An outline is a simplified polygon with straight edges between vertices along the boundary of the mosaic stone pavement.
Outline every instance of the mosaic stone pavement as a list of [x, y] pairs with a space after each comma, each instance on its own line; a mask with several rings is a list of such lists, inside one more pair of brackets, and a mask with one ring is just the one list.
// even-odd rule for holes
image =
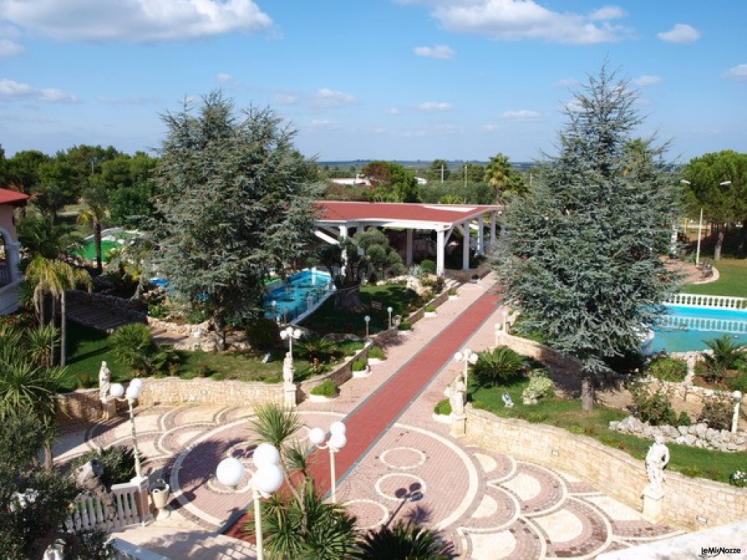
[[[417, 426], [397, 422], [378, 442], [338, 487], [338, 499], [357, 517], [360, 529], [372, 528], [395, 519], [417, 519], [444, 530], [464, 557], [482, 560], [502, 558], [592, 558], [600, 553], [675, 534], [671, 528], [645, 523], [637, 512], [570, 476], [474, 447], [464, 447], [445, 435]], [[204, 406], [183, 406], [174, 408], [156, 407], [139, 410], [136, 419], [141, 450], [148, 457], [147, 470], [168, 479], [175, 491], [170, 506], [202, 528], [214, 531], [251, 501], [248, 481], [251, 471], [252, 434], [249, 409]], [[121, 420], [97, 424], [87, 431], [85, 443], [61, 457], [66, 460], [86, 449], [129, 443], [129, 425]], [[213, 476], [215, 466], [225, 455], [233, 455], [247, 464], [247, 475], [236, 491], [221, 486]], [[343, 415], [325, 411], [300, 411], [305, 426], [296, 436], [304, 440], [310, 427], [325, 427]]]

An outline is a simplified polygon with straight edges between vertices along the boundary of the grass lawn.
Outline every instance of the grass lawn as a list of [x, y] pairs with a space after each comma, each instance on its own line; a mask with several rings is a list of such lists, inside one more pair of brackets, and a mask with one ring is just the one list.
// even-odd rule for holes
[[[488, 410], [501, 417], [514, 417], [537, 423], [544, 423], [559, 427], [576, 434], [582, 434], [596, 439], [606, 445], [622, 450], [638, 459], [643, 460], [651, 444], [650, 440], [608, 430], [608, 423], [613, 420], [620, 420], [628, 415], [624, 411], [597, 406], [590, 414], [584, 413], [581, 409], [580, 399], [566, 400], [555, 398], [543, 401], [536, 405], [524, 406], [520, 395], [529, 382], [525, 379], [516, 383], [505, 386], [471, 388], [470, 397], [475, 407]], [[693, 477], [702, 477], [728, 483], [730, 474], [739, 469], [744, 469], [747, 464], [747, 453], [726, 453], [669, 443], [671, 458], [668, 468]], [[505, 408], [500, 397], [507, 391], [514, 401], [514, 408]]]
[[[262, 356], [256, 356], [246, 353], [233, 352], [221, 353], [179, 351], [181, 362], [176, 372], [179, 377], [186, 379], [197, 377], [210, 377], [214, 379], [236, 379], [246, 381], [262, 381], [274, 383], [282, 381], [282, 358], [280, 354], [272, 356], [272, 360], [266, 364], [261, 361]], [[99, 331], [70, 322], [68, 330], [68, 370], [71, 374], [71, 380], [60, 388], [60, 390], [71, 390], [81, 387], [96, 387], [98, 382], [98, 372], [102, 361], [106, 361], [112, 373], [112, 382], [124, 382], [132, 378], [132, 372], [114, 357], [107, 334]], [[300, 381], [312, 375], [310, 364], [306, 360], [295, 359], [296, 374], [295, 378]], [[328, 364], [324, 369], [330, 369]]]
[[392, 316], [398, 315], [405, 316], [416, 309], [422, 303], [416, 292], [403, 286], [389, 285], [380, 286], [368, 285], [361, 288], [361, 301], [367, 310], [359, 313], [342, 312], [334, 307], [334, 296], [329, 298], [323, 305], [301, 324], [321, 335], [329, 333], [351, 333], [361, 336], [365, 336], [365, 324], [364, 317], [368, 314], [371, 318], [369, 326], [370, 334], [386, 329], [388, 325], [388, 318], [387, 307], [391, 306], [393, 310]]
[[747, 259], [722, 259], [713, 264], [718, 269], [720, 276], [716, 282], [701, 285], [691, 284], [684, 286], [682, 291], [688, 293], [729, 296], [742, 297], [747, 297]]

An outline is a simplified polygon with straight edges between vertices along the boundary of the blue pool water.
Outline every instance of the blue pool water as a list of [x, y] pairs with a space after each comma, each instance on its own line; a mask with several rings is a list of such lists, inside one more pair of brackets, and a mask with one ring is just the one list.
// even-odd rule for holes
[[707, 349], [706, 341], [726, 335], [733, 337], [735, 341], [747, 345], [747, 310], [715, 309], [700, 307], [665, 305], [666, 313], [662, 317], [659, 325], [653, 329], [655, 336], [651, 345], [647, 350], [651, 352], [667, 351], [674, 352], [695, 351]]
[[295, 318], [308, 309], [309, 298], [313, 298], [314, 303], [320, 300], [331, 288], [331, 276], [327, 273], [311, 269], [299, 272], [289, 277], [284, 285], [271, 289], [264, 298], [263, 306], [265, 310], [265, 316], [272, 319], [279, 317], [286, 322]]

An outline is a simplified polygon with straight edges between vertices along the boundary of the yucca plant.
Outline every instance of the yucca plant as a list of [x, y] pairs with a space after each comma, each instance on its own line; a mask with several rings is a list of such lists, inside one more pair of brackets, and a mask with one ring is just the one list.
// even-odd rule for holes
[[149, 370], [150, 364], [150, 359], [155, 350], [155, 344], [151, 332], [147, 325], [136, 323], [132, 323], [117, 328], [111, 335], [110, 340], [114, 357], [120, 362], [126, 366], [141, 373], [145, 373]]
[[489, 351], [479, 352], [477, 361], [472, 367], [472, 371], [479, 385], [484, 386], [506, 383], [520, 376], [526, 364], [525, 358], [508, 347], [502, 346]]
[[302, 341], [297, 344], [298, 351], [298, 355], [310, 362], [316, 360], [323, 363], [327, 362], [335, 356], [336, 352], [336, 347], [334, 343], [321, 337], [314, 337]]
[[747, 354], [740, 344], [736, 342], [728, 334], [721, 337], [707, 341], [706, 344], [712, 352], [703, 356], [707, 371], [708, 376], [711, 380], [723, 378], [727, 370], [736, 368], [745, 358]]
[[52, 324], [40, 325], [25, 332], [25, 342], [29, 356], [34, 363], [42, 367], [52, 367], [54, 360], [54, 349], [59, 342], [58, 331]]
[[392, 527], [385, 525], [369, 531], [358, 543], [358, 550], [353, 554], [353, 558], [360, 560], [450, 560], [456, 556], [453, 544], [444, 540], [438, 531], [424, 527], [415, 523], [399, 521]]

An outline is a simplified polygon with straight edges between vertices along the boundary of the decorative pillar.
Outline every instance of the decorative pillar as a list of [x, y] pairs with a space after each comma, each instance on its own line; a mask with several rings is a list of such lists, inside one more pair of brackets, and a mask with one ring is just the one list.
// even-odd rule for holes
[[[339, 238], [341, 243], [348, 236], [348, 228], [346, 224], [339, 226]], [[343, 250], [342, 255], [342, 262], [341, 273], [344, 277], [346, 273], [347, 255], [345, 250]]]
[[732, 394], [734, 401], [734, 408], [732, 420], [731, 431], [732, 433], [736, 433], [738, 429], [739, 417], [740, 410], [742, 397], [742, 393], [739, 391], [734, 391]]
[[469, 223], [462, 224], [463, 244], [463, 249], [462, 270], [468, 270], [469, 268], [470, 239], [470, 234]]
[[490, 226], [490, 245], [491, 249], [495, 244], [496, 240], [496, 213], [491, 213]]
[[5, 239], [6, 256], [8, 264], [9, 279], [11, 283], [15, 282], [22, 279], [20, 267], [20, 243], [7, 239]]
[[437, 250], [436, 273], [439, 276], [443, 276], [445, 272], [445, 230], [437, 230]]
[[484, 226], [483, 215], [478, 216], [478, 232], [477, 249], [477, 253], [481, 255], [485, 254]]
[[414, 230], [408, 228], [406, 231], [406, 257], [405, 261], [407, 266], [411, 266], [413, 263], [413, 250], [414, 234]]

